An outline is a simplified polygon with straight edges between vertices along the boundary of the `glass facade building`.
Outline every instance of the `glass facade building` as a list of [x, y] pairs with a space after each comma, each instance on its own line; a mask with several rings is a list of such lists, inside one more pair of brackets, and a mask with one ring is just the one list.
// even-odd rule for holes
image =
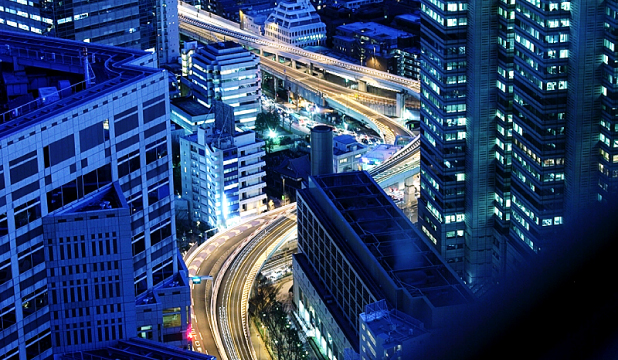
[[612, 97], [615, 51], [615, 2], [538, 0], [534, 1], [510, 0], [445, 2], [439, 0], [429, 0], [422, 3], [421, 64], [421, 128], [423, 134], [421, 152], [421, 200], [419, 204], [419, 225], [447, 260], [471, 286], [485, 283], [512, 271], [528, 258], [552, 245], [552, 240], [572, 214], [572, 210], [606, 199], [608, 194], [616, 192], [614, 157], [615, 119]]
[[0, 30], [21, 30], [43, 35], [73, 40], [139, 49], [157, 52], [159, 64], [174, 62], [179, 55], [179, 44], [177, 6], [176, 0], [130, 0], [126, 1], [98, 0], [80, 2], [74, 1], [43, 0], [23, 1], [0, 0]]

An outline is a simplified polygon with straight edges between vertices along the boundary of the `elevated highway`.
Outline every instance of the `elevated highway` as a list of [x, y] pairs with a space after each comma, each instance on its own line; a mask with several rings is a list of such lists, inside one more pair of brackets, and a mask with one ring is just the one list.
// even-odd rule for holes
[[[392, 144], [397, 136], [412, 136], [411, 131], [395, 120], [361, 103], [362, 101], [389, 102], [394, 102], [394, 100], [348, 88], [322, 80], [318, 77], [308, 75], [304, 71], [287, 66], [266, 56], [261, 56], [261, 67], [279, 76], [306, 88], [315, 93], [315, 98], [320, 98], [331, 107], [358, 120], [368, 123], [383, 139], [387, 143]], [[200, 22], [184, 22], [180, 24], [181, 32], [193, 37], [216, 40], [217, 37]]]
[[418, 98], [420, 89], [420, 85], [418, 81], [355, 64], [302, 49], [302, 48], [271, 40], [259, 35], [240, 29], [238, 24], [215, 16], [205, 11], [200, 11], [191, 5], [181, 2], [178, 8], [180, 27], [184, 24], [191, 24], [229, 37], [240, 43], [274, 53], [306, 63], [318, 65], [326, 71], [332, 72], [374, 86], [405, 93]]
[[192, 312], [193, 350], [214, 355], [219, 359], [228, 360], [264, 359], [256, 357], [249, 330], [248, 301], [255, 278], [260, 269], [269, 257], [282, 243], [295, 235], [296, 223], [296, 203], [263, 214], [245, 223], [218, 234], [185, 256], [190, 276], [213, 276], [214, 280], [192, 285]]
[[[279, 55], [294, 62], [301, 62], [310, 67], [316, 66], [334, 74], [377, 87], [399, 92], [419, 98], [420, 85], [418, 81], [387, 73], [305, 50], [301, 48], [270, 40], [258, 35], [240, 29], [239, 24], [222, 18], [205, 11], [199, 11], [192, 6], [181, 2], [179, 8], [179, 18], [181, 31], [195, 34], [212, 39], [223, 37], [228, 40], [232, 40], [248, 47], [260, 50], [263, 68], [289, 81], [301, 84], [306, 88], [310, 89], [329, 106], [350, 116], [366, 122], [381, 135], [386, 143], [393, 143], [398, 135], [411, 136], [412, 134], [404, 125], [360, 103], [370, 101], [383, 102], [390, 105], [394, 100], [351, 89], [328, 82], [293, 66], [278, 61]], [[383, 188], [396, 183], [402, 183], [404, 179], [418, 173], [420, 164], [420, 138], [417, 138], [384, 163], [369, 172]], [[263, 54], [275, 54], [275, 59]]]
[[248, 306], [250, 296], [256, 276], [262, 266], [277, 247], [295, 235], [296, 229], [296, 216], [288, 213], [287, 216], [283, 216], [274, 221], [271, 226], [259, 233], [234, 257], [229, 259], [229, 265], [226, 272], [221, 274], [222, 280], [217, 291], [218, 296], [213, 300], [217, 310], [219, 330], [221, 335], [223, 348], [229, 360], [243, 360], [256, 359], [257, 355], [251, 342]]
[[396, 184], [400, 184], [405, 182], [405, 180], [416, 174], [420, 171], [420, 145], [421, 141], [420, 136], [417, 136], [408, 144], [383, 163], [369, 171], [369, 173], [379, 185], [383, 188]]

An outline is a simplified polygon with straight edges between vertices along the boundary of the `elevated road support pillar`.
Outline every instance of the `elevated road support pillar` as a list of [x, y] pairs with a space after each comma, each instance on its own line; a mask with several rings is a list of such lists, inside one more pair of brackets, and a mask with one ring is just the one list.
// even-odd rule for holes
[[409, 177], [404, 180], [404, 202], [406, 207], [410, 206], [414, 202], [415, 202], [419, 194], [420, 186], [420, 174], [416, 174]]
[[400, 92], [396, 94], [396, 103], [395, 116], [399, 118], [403, 116], [405, 108], [405, 104], [406, 94], [405, 92]]
[[358, 91], [363, 92], [367, 92], [367, 83], [365, 81], [359, 80], [358, 81]]

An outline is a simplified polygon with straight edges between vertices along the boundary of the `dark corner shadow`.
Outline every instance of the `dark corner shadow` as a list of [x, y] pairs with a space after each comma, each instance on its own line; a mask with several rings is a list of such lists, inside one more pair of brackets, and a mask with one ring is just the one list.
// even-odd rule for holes
[[515, 277], [504, 280], [495, 290], [478, 301], [471, 309], [452, 319], [451, 326], [433, 336], [422, 353], [410, 354], [405, 358], [414, 359], [493, 359], [508, 358], [531, 359], [618, 359], [618, 198], [614, 197], [605, 205], [598, 204], [579, 210], [577, 223], [568, 225], [556, 236], [555, 246], [537, 257], [528, 269]]

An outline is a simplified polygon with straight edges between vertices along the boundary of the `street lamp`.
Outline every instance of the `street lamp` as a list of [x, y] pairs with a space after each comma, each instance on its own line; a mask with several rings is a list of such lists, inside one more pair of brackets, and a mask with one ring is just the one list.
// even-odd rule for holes
[[269, 152], [272, 151], [272, 147], [274, 142], [274, 139], [279, 135], [273, 129], [269, 129], [268, 134], [268, 138], [266, 142], [267, 146], [267, 149]]

